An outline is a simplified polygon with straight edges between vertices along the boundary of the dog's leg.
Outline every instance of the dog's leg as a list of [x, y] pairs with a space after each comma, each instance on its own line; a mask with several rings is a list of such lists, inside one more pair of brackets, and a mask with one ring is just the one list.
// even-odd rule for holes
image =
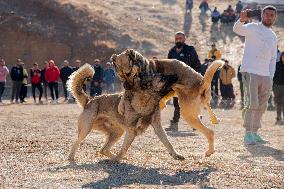
[[115, 156], [110, 150], [113, 145], [120, 139], [124, 132], [124, 130], [117, 126], [113, 125], [108, 131], [106, 134], [107, 136], [106, 141], [103, 147], [101, 148], [100, 153], [110, 158], [115, 158]]
[[164, 109], [166, 106], [167, 101], [171, 98], [175, 96], [175, 92], [173, 91], [170, 92], [161, 99], [159, 103], [160, 109]]
[[207, 110], [212, 124], [217, 124], [221, 121], [220, 120], [214, 113], [211, 108], [210, 104], [209, 103], [205, 103], [207, 104], [205, 105]]
[[162, 127], [161, 123], [161, 119], [160, 110], [156, 110], [153, 116], [152, 117], [152, 122], [151, 124], [154, 129], [155, 134], [157, 135], [160, 140], [167, 149], [169, 153], [174, 159], [179, 160], [184, 160], [185, 158], [181, 155], [176, 152], [173, 147], [171, 143], [170, 143], [164, 130]]
[[92, 126], [91, 128], [91, 123], [84, 123], [84, 121], [83, 120], [79, 120], [78, 125], [78, 138], [74, 144], [73, 145], [71, 149], [71, 151], [68, 157], [69, 162], [70, 161], [74, 161], [74, 157], [77, 150], [79, 146], [82, 141], [83, 140], [84, 140], [91, 130]]
[[[117, 155], [118, 156], [113, 157], [112, 160], [117, 161], [121, 160], [124, 157], [128, 150], [134, 140], [136, 136], [136, 134], [135, 127], [134, 127], [130, 129], [125, 130], [127, 131], [126, 132], [123, 144], [121, 148], [121, 149]], [[130, 125], [129, 127], [131, 127]]]
[[208, 151], [206, 151], [205, 155], [208, 157], [214, 153], [215, 152], [214, 147], [214, 132], [210, 129], [205, 126], [201, 121], [198, 116], [185, 115], [183, 113], [183, 117], [188, 124], [199, 131], [205, 135], [207, 139], [209, 144], [209, 148]]
[[118, 111], [120, 115], [123, 115], [125, 111], [125, 103], [124, 105], [125, 101], [125, 95], [124, 93], [118, 105]]

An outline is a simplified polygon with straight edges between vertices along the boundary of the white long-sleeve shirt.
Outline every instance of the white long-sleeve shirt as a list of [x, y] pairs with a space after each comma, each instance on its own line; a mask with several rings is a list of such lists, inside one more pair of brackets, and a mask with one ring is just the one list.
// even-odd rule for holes
[[233, 27], [233, 31], [241, 36], [245, 36], [245, 45], [243, 57], [240, 72], [244, 72], [251, 73], [263, 76], [269, 76], [272, 80], [274, 75], [275, 71], [277, 55], [277, 38], [276, 34], [272, 30], [272, 29], [265, 26], [261, 23], [254, 23], [244, 24], [238, 20]]

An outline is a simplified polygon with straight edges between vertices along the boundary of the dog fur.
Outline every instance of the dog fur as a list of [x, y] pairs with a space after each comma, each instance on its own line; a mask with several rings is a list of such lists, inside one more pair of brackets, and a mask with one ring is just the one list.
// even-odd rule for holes
[[[214, 132], [203, 124], [199, 118], [200, 111], [204, 107], [206, 107], [212, 123], [216, 125], [220, 121], [213, 112], [210, 106], [211, 95], [210, 86], [214, 73], [223, 65], [223, 61], [214, 61], [205, 73], [204, 77], [182, 62], [174, 59], [161, 59], [149, 60], [136, 51], [129, 49], [118, 55], [114, 54], [111, 58], [120, 79], [128, 88], [133, 88], [133, 78], [139, 77], [139, 74], [145, 72], [157, 72], [166, 75], [176, 75], [178, 79], [176, 83], [172, 85], [173, 91], [169, 92], [160, 102], [160, 107], [163, 108], [167, 100], [175, 95], [179, 98], [179, 102], [181, 114], [184, 119], [189, 125], [203, 133], [206, 137], [210, 146], [204, 155], [209, 156], [214, 153]], [[122, 108], [120, 104], [119, 108], [119, 112], [123, 113]], [[119, 103], [123, 105], [123, 102]]]
[[[78, 137], [73, 145], [68, 160], [73, 161], [76, 152], [80, 144], [91, 131], [95, 130], [103, 132], [106, 136], [106, 141], [100, 151], [100, 153], [114, 160], [119, 160], [123, 158], [131, 144], [137, 135], [142, 134], [148, 127], [151, 124], [154, 129], [154, 131], [158, 137], [165, 146], [172, 157], [181, 160], [185, 158], [178, 154], [168, 140], [166, 135], [161, 125], [160, 110], [158, 106], [159, 101], [161, 98], [158, 91], [163, 87], [164, 83], [159, 77], [154, 78], [150, 85], [154, 85], [150, 88], [152, 89], [140, 90], [138, 81], [134, 86], [135, 90], [129, 91], [125, 95], [124, 93], [104, 95], [98, 96], [91, 99], [83, 90], [82, 87], [85, 80], [93, 76], [94, 72], [93, 68], [88, 64], [86, 64], [71, 75], [68, 82], [68, 88], [74, 96], [77, 102], [83, 109], [83, 111], [79, 117], [78, 122]], [[111, 147], [120, 139], [124, 132], [126, 132], [123, 144], [117, 156], [110, 152]], [[124, 115], [121, 115], [118, 111], [118, 104], [120, 103], [123, 96], [125, 96], [125, 106], [128, 102], [131, 106], [127, 107], [126, 105], [124, 108]]]

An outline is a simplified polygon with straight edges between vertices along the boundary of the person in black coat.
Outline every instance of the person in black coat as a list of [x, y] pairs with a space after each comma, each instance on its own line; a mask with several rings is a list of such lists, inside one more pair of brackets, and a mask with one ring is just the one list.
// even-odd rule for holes
[[73, 73], [73, 69], [69, 66], [69, 62], [68, 60], [64, 60], [64, 66], [61, 68], [60, 73], [60, 79], [61, 77], [64, 93], [65, 101], [69, 100], [68, 99], [67, 83], [68, 80], [70, 75]]
[[94, 62], [94, 67], [95, 73], [92, 79], [91, 83], [90, 96], [97, 96], [102, 94], [102, 85], [104, 73], [104, 71], [100, 64], [101, 64], [101, 61], [99, 59], [95, 59]]
[[279, 125], [284, 125], [284, 119], [283, 121], [284, 113], [284, 52], [281, 53], [280, 59], [276, 64], [276, 69], [273, 80], [273, 87], [274, 99], [276, 106], [277, 117], [276, 118], [276, 124]]
[[[195, 49], [193, 46], [188, 45], [185, 43], [186, 39], [185, 34], [182, 32], [177, 32], [175, 35], [175, 46], [171, 48], [168, 54], [168, 59], [176, 59], [183, 62], [194, 69], [195, 71], [200, 72], [201, 64], [199, 58]], [[179, 98], [175, 97], [173, 99], [173, 103], [175, 108], [174, 115], [169, 128], [166, 128], [167, 131], [171, 131], [170, 130], [174, 131], [178, 129], [178, 124], [180, 116], [180, 108], [178, 103], [178, 99]]]
[[22, 82], [24, 78], [23, 72], [22, 61], [21, 59], [18, 59], [16, 65], [12, 67], [11, 72], [10, 70], [10, 74], [12, 81], [12, 88], [11, 103], [15, 102], [14, 101], [14, 97], [16, 99], [16, 103], [19, 103], [19, 100], [18, 102], [20, 95], [21, 88], [22, 86]]

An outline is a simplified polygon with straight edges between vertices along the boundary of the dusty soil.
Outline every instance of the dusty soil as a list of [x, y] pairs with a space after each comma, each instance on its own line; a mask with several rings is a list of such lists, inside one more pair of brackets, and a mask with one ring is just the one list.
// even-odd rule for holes
[[[125, 160], [120, 163], [112, 163], [98, 153], [104, 139], [103, 135], [92, 132], [83, 143], [76, 155], [76, 164], [71, 164], [66, 160], [70, 147], [76, 136], [76, 120], [81, 110], [76, 104], [45, 105], [34, 105], [30, 103], [23, 105], [0, 105], [0, 184], [0, 188], [138, 188], [284, 188], [284, 126], [274, 126], [275, 112], [266, 112], [263, 119], [263, 126], [260, 132], [264, 139], [269, 140], [268, 144], [245, 147], [242, 142], [243, 132], [241, 114], [238, 107], [232, 110], [225, 110], [215, 109], [216, 114], [223, 120], [219, 125], [213, 126], [209, 123], [207, 114], [203, 112], [203, 122], [215, 131], [216, 143], [216, 153], [208, 158], [203, 157], [207, 146], [206, 138], [198, 132], [192, 132], [191, 128], [181, 121], [179, 131], [175, 133], [168, 132], [169, 138], [177, 151], [184, 155], [186, 159], [182, 161], [173, 160], [166, 151], [165, 148], [154, 134], [153, 130], [149, 128], [144, 135], [137, 138], [131, 147]], [[172, 105], [162, 112], [162, 123], [164, 127], [168, 126], [173, 110]], [[121, 140], [112, 150], [116, 153], [121, 145]]]

